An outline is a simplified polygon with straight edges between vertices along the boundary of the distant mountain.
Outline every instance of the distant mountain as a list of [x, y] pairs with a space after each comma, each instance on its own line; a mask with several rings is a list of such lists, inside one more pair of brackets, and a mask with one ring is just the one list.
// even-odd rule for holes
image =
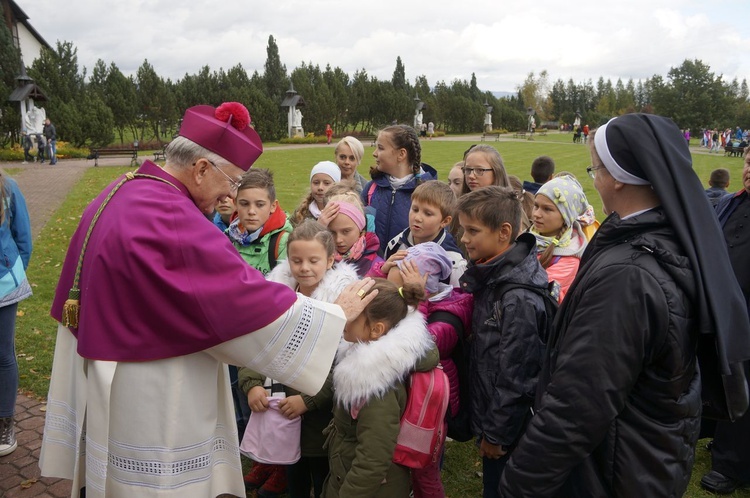
[[498, 91], [494, 91], [490, 93], [492, 93], [494, 97], [498, 98], [505, 98], [517, 95], [517, 92]]

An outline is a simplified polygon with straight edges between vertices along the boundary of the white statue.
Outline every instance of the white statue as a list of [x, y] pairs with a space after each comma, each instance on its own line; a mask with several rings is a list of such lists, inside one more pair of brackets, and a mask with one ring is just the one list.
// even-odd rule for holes
[[32, 103], [30, 108], [24, 117], [24, 127], [29, 135], [38, 134], [43, 133], [43, 129], [46, 116], [46, 112], [44, 108], [37, 108]]
[[300, 110], [299, 109], [295, 109], [294, 113], [293, 122], [293, 127], [297, 128], [301, 128], [302, 126], [302, 120], [303, 116]]
[[485, 126], [489, 126], [491, 130], [492, 124], [492, 117], [491, 113], [486, 113], [485, 118], [485, 123], [484, 121]]
[[421, 128], [423, 121], [423, 114], [420, 110], [416, 116], [416, 129], [419, 131]]

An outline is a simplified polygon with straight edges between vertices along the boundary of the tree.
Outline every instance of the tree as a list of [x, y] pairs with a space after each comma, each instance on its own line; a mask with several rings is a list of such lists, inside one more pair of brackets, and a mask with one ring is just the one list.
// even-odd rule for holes
[[[0, 22], [0, 146], [5, 146], [11, 136], [17, 136], [20, 119], [19, 104], [7, 101], [10, 95], [16, 86], [15, 78], [20, 74], [21, 64], [21, 57], [20, 53], [13, 43], [10, 32], [4, 22]], [[0, 5], [0, 18], [4, 20], [2, 4]]]
[[[697, 59], [691, 61], [686, 59], [679, 67], [671, 68], [667, 75], [668, 80], [667, 84], [656, 87], [653, 96], [653, 103], [655, 112], [670, 117], [682, 128], [689, 128], [697, 130], [720, 123], [731, 113], [732, 98], [730, 89], [723, 82], [721, 76], [717, 77], [710, 70], [708, 65]], [[657, 80], [656, 76], [651, 80]]]
[[405, 68], [399, 55], [398, 57], [397, 55], [396, 66], [393, 73], [392, 79], [392, 83], [393, 87], [396, 91], [407, 91], [407, 84], [405, 72]]
[[286, 68], [281, 62], [278, 47], [272, 34], [269, 38], [267, 48], [267, 57], [264, 66], [263, 80], [265, 88], [265, 94], [277, 107], [277, 113], [273, 122], [273, 127], [269, 129], [271, 139], [277, 139], [285, 135], [287, 130], [286, 117], [280, 106], [288, 87], [289, 80]]

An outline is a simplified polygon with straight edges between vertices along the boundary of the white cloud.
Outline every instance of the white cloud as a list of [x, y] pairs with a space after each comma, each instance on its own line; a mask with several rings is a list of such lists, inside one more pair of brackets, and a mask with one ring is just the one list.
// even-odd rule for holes
[[750, 8], [740, 1], [733, 4], [731, 14], [697, 0], [601, 0], [595, 3], [576, 3], [542, 0], [527, 3], [484, 0], [413, 2], [390, 0], [360, 4], [335, 0], [300, 1], [200, 0], [127, 0], [120, 2], [31, 0], [16, 0], [46, 41], [69, 40], [78, 48], [79, 64], [91, 69], [97, 59], [116, 63], [125, 74], [133, 74], [146, 58], [160, 75], [176, 80], [207, 65], [213, 70], [227, 69], [240, 63], [250, 72], [263, 70], [269, 34], [276, 38], [282, 60], [290, 71], [302, 61], [342, 68], [351, 75], [360, 68], [381, 79], [390, 79], [398, 55], [404, 60], [408, 80], [426, 74], [429, 84], [459, 78], [468, 80], [475, 72], [480, 89], [513, 91], [530, 71], [548, 70], [551, 81], [571, 78], [575, 81], [603, 78], [639, 79], [666, 72], [686, 59], [702, 59], [717, 74], [743, 79], [750, 71], [750, 63], [744, 55], [750, 45], [750, 34], [745, 24]]

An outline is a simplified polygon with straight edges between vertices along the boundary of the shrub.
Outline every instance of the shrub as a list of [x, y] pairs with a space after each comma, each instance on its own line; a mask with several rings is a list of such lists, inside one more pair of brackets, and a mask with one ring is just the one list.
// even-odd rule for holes
[[278, 143], [285, 144], [307, 144], [326, 143], [328, 139], [324, 136], [316, 136], [312, 134], [308, 134], [308, 135], [304, 137], [284, 138], [280, 139]]

